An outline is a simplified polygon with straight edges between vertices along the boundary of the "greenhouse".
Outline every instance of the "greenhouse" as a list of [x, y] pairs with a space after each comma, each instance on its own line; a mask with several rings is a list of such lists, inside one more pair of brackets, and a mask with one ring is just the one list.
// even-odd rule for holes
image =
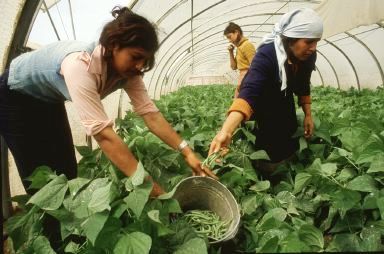
[[3, 253], [87, 253], [180, 254], [337, 252], [384, 253], [384, 0], [378, 0], [87, 0], [0, 0], [1, 25], [0, 50], [0, 149], [3, 240]]

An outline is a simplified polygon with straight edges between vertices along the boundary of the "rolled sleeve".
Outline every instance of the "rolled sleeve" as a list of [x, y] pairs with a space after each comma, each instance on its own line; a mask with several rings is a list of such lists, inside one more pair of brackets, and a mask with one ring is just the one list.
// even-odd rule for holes
[[233, 102], [227, 113], [228, 114], [234, 111], [242, 113], [244, 117], [244, 121], [248, 121], [250, 118], [253, 112], [252, 108], [251, 107], [248, 103], [248, 102], [243, 99], [238, 98], [233, 101]]
[[98, 134], [100, 131], [109, 126], [113, 126], [113, 120], [109, 119], [101, 102], [101, 98], [97, 88], [97, 75], [89, 73], [87, 70], [88, 66], [86, 62], [82, 60], [78, 53], [74, 53], [67, 56], [62, 63], [61, 68], [61, 72], [64, 77], [72, 102], [73, 102], [82, 124], [85, 128], [86, 134], [92, 136]]
[[142, 115], [153, 112], [158, 112], [159, 110], [149, 96], [146, 88], [141, 76], [134, 76], [136, 77], [129, 78], [127, 82], [124, 87], [124, 89], [130, 98], [133, 109], [133, 111], [139, 115]]

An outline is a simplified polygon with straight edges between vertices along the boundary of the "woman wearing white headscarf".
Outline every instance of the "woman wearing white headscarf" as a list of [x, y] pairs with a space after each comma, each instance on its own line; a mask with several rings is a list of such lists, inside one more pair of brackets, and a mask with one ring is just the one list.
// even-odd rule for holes
[[313, 125], [311, 114], [310, 82], [311, 72], [315, 69], [316, 53], [316, 46], [322, 35], [323, 27], [321, 18], [311, 9], [302, 8], [286, 13], [275, 26], [271, 34], [264, 37], [251, 64], [250, 68], [243, 81], [239, 96], [234, 101], [228, 112], [228, 116], [221, 129], [212, 142], [210, 148], [210, 153], [216, 152], [221, 148], [230, 144], [232, 135], [241, 122], [251, 118], [256, 120], [257, 126], [254, 131], [256, 138], [255, 148], [265, 150], [271, 159], [271, 163], [258, 163], [257, 167], [262, 171], [274, 169], [279, 163], [292, 156], [299, 147], [298, 138], [291, 138], [298, 128], [293, 94], [297, 94], [299, 104], [305, 113], [304, 126], [304, 135], [307, 139], [313, 134]]

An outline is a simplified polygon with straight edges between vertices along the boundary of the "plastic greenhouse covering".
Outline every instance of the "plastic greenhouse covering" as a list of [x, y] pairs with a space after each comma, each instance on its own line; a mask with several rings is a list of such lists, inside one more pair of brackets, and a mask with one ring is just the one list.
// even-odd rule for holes
[[[154, 99], [158, 99], [183, 87], [212, 84], [237, 84], [238, 72], [230, 69], [227, 47], [228, 43], [222, 32], [231, 20], [241, 26], [244, 34], [257, 48], [265, 34], [270, 33], [274, 25], [285, 12], [302, 7], [309, 7], [318, 12], [324, 21], [324, 35], [317, 47], [316, 71], [312, 73], [311, 82], [312, 86], [332, 87], [342, 90], [353, 88], [359, 91], [365, 89], [373, 90], [384, 86], [384, 0], [201, 0], [115, 0], [111, 1], [95, 0], [90, 1], [72, 0], [0, 0], [0, 13], [2, 17], [0, 41], [0, 72], [5, 69], [11, 59], [26, 47], [34, 49], [54, 41], [67, 39], [96, 40], [103, 24], [110, 19], [110, 11], [114, 5], [128, 6], [135, 12], [147, 18], [157, 25], [160, 46], [156, 58], [155, 67], [143, 77], [149, 94]], [[14, 196], [24, 192], [11, 155], [2, 144], [1, 162], [3, 183], [7, 181], [8, 175], [3, 172], [5, 167], [9, 172], [9, 183], [2, 184], [2, 188], [10, 187], [10, 194], [6, 189], [2, 189], [3, 200], [7, 195]], [[123, 91], [118, 90], [102, 101], [106, 111], [111, 119], [122, 118], [131, 107], [129, 99]], [[75, 144], [96, 147], [96, 142], [85, 134], [71, 103], [65, 103]], [[9, 157], [7, 164], [4, 155]], [[78, 153], [77, 158], [82, 158]]]

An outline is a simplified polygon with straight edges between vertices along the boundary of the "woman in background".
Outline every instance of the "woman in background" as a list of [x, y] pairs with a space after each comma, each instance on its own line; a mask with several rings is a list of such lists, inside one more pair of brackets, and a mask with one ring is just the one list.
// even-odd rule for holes
[[[238, 95], [242, 81], [249, 68], [253, 58], [255, 54], [255, 47], [247, 38], [243, 36], [243, 32], [239, 25], [232, 22], [230, 22], [224, 31], [224, 35], [228, 40], [231, 43], [228, 47], [231, 68], [234, 70], [239, 69], [239, 77], [234, 97], [236, 98]], [[236, 54], [234, 57], [234, 50], [236, 46]]]

